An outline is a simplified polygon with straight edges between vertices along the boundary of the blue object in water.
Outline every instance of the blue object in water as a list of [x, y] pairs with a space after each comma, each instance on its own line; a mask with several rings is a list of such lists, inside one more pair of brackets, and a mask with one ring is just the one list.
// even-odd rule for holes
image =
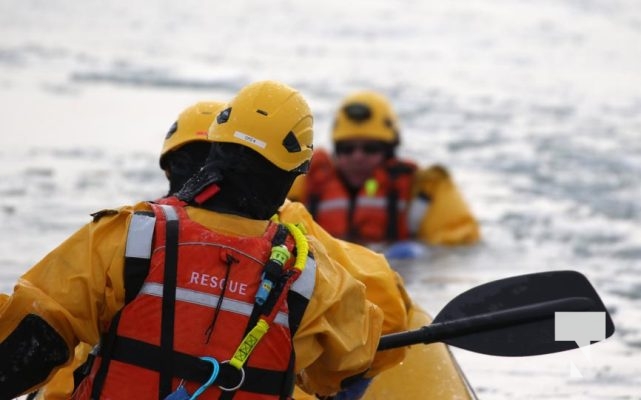
[[422, 244], [418, 242], [410, 241], [402, 241], [394, 244], [385, 250], [384, 254], [386, 258], [391, 259], [411, 259], [418, 258], [424, 255], [426, 251], [426, 247]]

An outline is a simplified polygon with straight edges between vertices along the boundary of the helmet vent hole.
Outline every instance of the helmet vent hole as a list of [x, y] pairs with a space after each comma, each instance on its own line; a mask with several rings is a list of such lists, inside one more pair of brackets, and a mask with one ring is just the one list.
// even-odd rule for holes
[[178, 124], [176, 120], [171, 126], [165, 137], [165, 139], [169, 139], [177, 130], [178, 128]]
[[257, 109], [256, 112], [262, 115], [267, 116], [268, 114], [267, 112], [263, 110]]
[[362, 103], [352, 103], [343, 107], [343, 111], [348, 118], [353, 121], [357, 123], [361, 123], [369, 120], [372, 116], [372, 111], [370, 107], [366, 104]]
[[231, 110], [231, 108], [228, 108], [220, 112], [216, 119], [216, 121], [218, 124], [222, 124], [227, 122], [230, 116]]
[[300, 152], [302, 149], [299, 142], [292, 131], [290, 131], [286, 136], [283, 141], [282, 143], [285, 148], [286, 148], [288, 152], [292, 153], [296, 152]]

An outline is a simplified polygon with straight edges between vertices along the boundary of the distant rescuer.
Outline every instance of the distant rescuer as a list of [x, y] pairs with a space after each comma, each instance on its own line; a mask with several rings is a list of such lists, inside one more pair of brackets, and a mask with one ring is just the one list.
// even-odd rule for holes
[[[73, 348], [80, 342], [101, 346], [90, 373], [72, 397], [77, 399], [102, 398], [124, 399], [163, 398], [181, 391], [207, 399], [229, 398], [244, 399], [288, 398], [296, 380], [307, 392], [328, 396], [341, 390], [341, 386], [370, 372], [384, 319], [380, 309], [365, 299], [365, 286], [352, 277], [315, 239], [304, 235], [296, 225], [268, 221], [282, 203], [296, 175], [307, 172], [312, 153], [312, 115], [303, 97], [290, 87], [270, 80], [248, 85], [240, 91], [211, 127], [212, 147], [204, 167], [173, 197], [95, 213], [92, 220], [20, 277], [13, 292], [0, 309], [0, 398], [12, 398], [42, 386], [55, 371], [73, 358]], [[135, 266], [148, 264], [150, 269], [137, 270]], [[229, 283], [237, 282], [234, 292]]]
[[387, 98], [375, 91], [359, 91], [346, 96], [336, 114], [332, 131], [334, 150], [331, 156], [321, 149], [316, 150], [309, 173], [297, 179], [288, 197], [293, 200], [302, 201], [308, 208], [316, 221], [333, 236], [363, 244], [391, 243], [408, 239], [418, 239], [428, 244], [443, 245], [472, 244], [480, 239], [478, 224], [447, 170], [441, 166], [435, 165], [428, 168], [419, 168], [414, 162], [398, 158], [396, 152], [400, 139], [398, 118]]

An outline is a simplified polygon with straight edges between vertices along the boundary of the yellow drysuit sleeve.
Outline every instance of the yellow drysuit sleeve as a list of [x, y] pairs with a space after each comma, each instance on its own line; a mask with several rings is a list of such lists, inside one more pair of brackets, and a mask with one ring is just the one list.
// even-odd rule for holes
[[[124, 304], [123, 265], [128, 223], [134, 210], [148, 210], [148, 206], [142, 203], [133, 207], [124, 207], [113, 215], [106, 216], [81, 228], [20, 278], [9, 298], [0, 298], [0, 343], [6, 339], [26, 315], [35, 314], [45, 320], [68, 344], [70, 363], [76, 346], [80, 341], [92, 345], [97, 343], [101, 333], [106, 331], [112, 318]], [[337, 392], [343, 379], [362, 373], [370, 368], [382, 329], [383, 313], [378, 307], [366, 299], [364, 285], [355, 279], [335, 261], [330, 258], [321, 244], [311, 239], [310, 247], [317, 264], [317, 278], [313, 294], [294, 339], [294, 348], [297, 354], [296, 371], [299, 375], [299, 380], [306, 390], [325, 395]], [[188, 207], [189, 216], [195, 221], [211, 229], [235, 230], [237, 235], [246, 235], [265, 228], [265, 221], [256, 221], [196, 209], [192, 213]], [[53, 370], [48, 378], [26, 391], [31, 392], [49, 379], [57, 369]]]
[[[286, 201], [279, 211], [279, 216], [282, 222], [295, 223], [302, 223], [307, 231], [308, 235], [313, 237], [322, 243], [330, 257], [334, 260], [352, 276], [365, 285], [368, 300], [377, 305], [384, 312], [383, 334], [393, 333], [407, 330], [407, 309], [401, 292], [403, 288], [397, 279], [396, 274], [391, 268], [383, 255], [374, 252], [362, 246], [334, 238], [315, 222], [307, 210], [301, 203]], [[385, 369], [392, 367], [403, 359], [405, 352], [405, 348], [401, 348], [377, 353], [371, 369], [367, 376], [371, 377]]]
[[294, 181], [286, 197], [292, 201], [302, 202], [307, 198], [306, 189], [306, 175], [298, 175]]
[[413, 186], [413, 200], [410, 212], [410, 225], [412, 233], [419, 239], [429, 244], [444, 245], [473, 244], [481, 238], [478, 223], [447, 170], [441, 166], [436, 165], [418, 171], [415, 175]]
[[105, 330], [114, 315], [122, 306], [124, 297], [123, 273], [124, 248], [128, 219], [131, 214], [132, 207], [122, 209], [113, 216], [106, 216], [95, 222], [91, 222], [81, 228], [24, 274], [15, 285], [13, 294], [6, 300], [0, 311], [0, 342], [5, 340], [27, 315], [32, 314], [41, 318], [60, 335], [67, 344], [69, 351], [69, 359], [67, 363], [71, 362], [76, 344], [83, 342], [92, 345], [97, 344], [101, 332]]
[[38, 400], [65, 400], [69, 399], [74, 389], [74, 379], [73, 372], [85, 362], [92, 348], [93, 347], [85, 343], [79, 343], [74, 350], [74, 359], [70, 364], [57, 370], [49, 382], [44, 386], [40, 388], [35, 399]]
[[340, 390], [343, 380], [367, 371], [370, 367], [379, 341], [383, 319], [383, 314], [377, 306], [367, 301], [363, 301], [365, 297], [365, 286], [350, 276], [342, 267], [329, 258], [323, 247], [311, 236], [309, 242], [317, 264], [317, 272], [315, 289], [294, 339], [294, 345], [296, 352], [296, 371], [300, 372], [298, 376], [298, 384], [307, 392], [322, 395], [330, 395]]

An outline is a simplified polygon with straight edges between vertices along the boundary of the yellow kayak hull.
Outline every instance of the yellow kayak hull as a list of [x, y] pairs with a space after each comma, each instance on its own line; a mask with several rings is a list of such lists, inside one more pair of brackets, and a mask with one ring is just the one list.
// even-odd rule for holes
[[[419, 344], [409, 347], [403, 362], [397, 366], [383, 372], [373, 380], [362, 400], [427, 399], [466, 400], [475, 398], [466, 381], [456, 361], [446, 345], [438, 343], [427, 345]], [[416, 329], [429, 324], [432, 319], [423, 309], [414, 304], [409, 314], [409, 329]]]
[[[409, 347], [404, 361], [397, 366], [383, 372], [374, 378], [362, 400], [393, 400], [422, 399], [465, 400], [475, 399], [474, 394], [469, 388], [462, 372], [447, 346], [441, 343], [435, 343], [428, 345], [419, 344]], [[409, 314], [409, 329], [416, 329], [430, 323], [432, 319], [427, 313], [414, 303]], [[294, 400], [309, 400], [317, 398], [307, 394], [296, 388], [294, 392]]]

